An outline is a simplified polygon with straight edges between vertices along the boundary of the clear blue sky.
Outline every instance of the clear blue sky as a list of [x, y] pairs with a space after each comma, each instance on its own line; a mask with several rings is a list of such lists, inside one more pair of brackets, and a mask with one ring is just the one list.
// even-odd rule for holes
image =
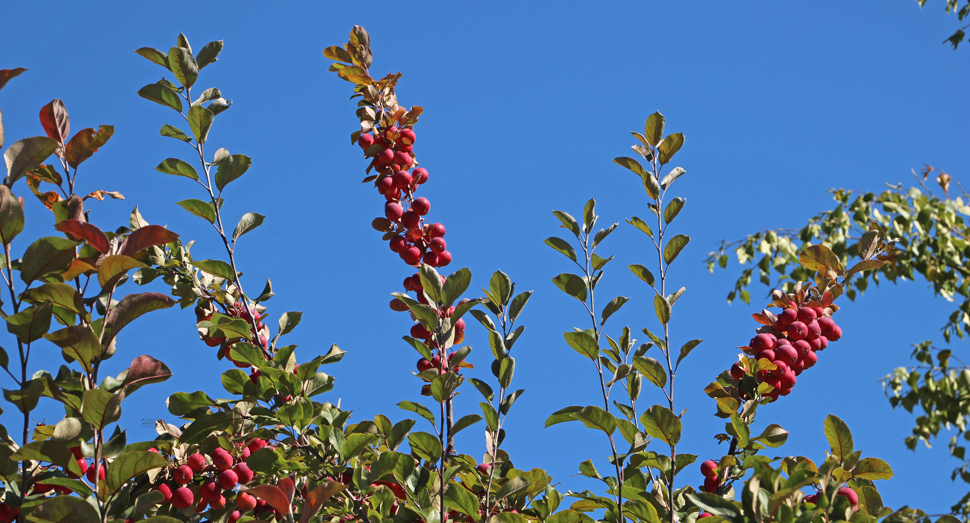
[[[515, 385], [527, 389], [508, 420], [506, 446], [518, 468], [546, 467], [564, 489], [600, 488], [574, 476], [579, 462], [592, 456], [605, 469], [606, 440], [575, 423], [542, 429], [546, 416], [564, 406], [599, 403], [592, 366], [563, 343], [562, 332], [583, 324], [582, 308], [551, 285], [551, 277], [570, 270], [569, 262], [541, 242], [560, 232], [553, 208], [579, 215], [584, 201], [595, 196], [603, 225], [648, 213], [638, 180], [610, 160], [628, 154], [633, 131], [656, 109], [666, 114], [669, 131], [683, 131], [688, 139], [675, 161], [688, 171], [672, 191], [688, 200], [673, 229], [693, 237], [671, 274], [672, 285], [688, 287], [674, 311], [673, 339], [705, 338], [678, 376], [677, 401], [689, 433], [678, 449], [708, 458], [723, 455], [709, 436], [723, 429], [702, 389], [753, 335], [755, 308], [723, 301], [736, 273], [708, 274], [701, 260], [723, 239], [736, 239], [763, 228], [797, 227], [830, 204], [829, 187], [881, 191], [885, 182], [911, 184], [910, 170], [928, 163], [944, 169], [967, 186], [970, 160], [966, 143], [970, 49], [954, 52], [941, 43], [958, 25], [936, 0], [921, 10], [913, 0], [861, 2], [757, 3], [517, 3], [515, 7], [456, 3], [333, 3], [195, 2], [189, 10], [135, 2], [36, 3], [6, 1], [0, 9], [0, 68], [28, 67], [0, 93], [7, 142], [43, 133], [36, 114], [52, 98], [64, 99], [75, 130], [113, 123], [116, 136], [80, 170], [82, 188], [121, 191], [128, 199], [94, 204], [92, 217], [104, 230], [123, 225], [136, 203], [147, 219], [178, 231], [200, 258], [221, 256], [209, 227], [171, 202], [202, 196], [190, 182], [153, 171], [163, 158], [192, 152], [157, 133], [175, 114], [136, 96], [137, 89], [160, 78], [163, 70], [132, 52], [143, 45], [168, 50], [181, 30], [197, 50], [210, 40], [226, 40], [219, 62], [203, 70], [199, 87], [218, 86], [234, 106], [217, 119], [209, 144], [253, 157], [253, 168], [226, 191], [230, 216], [252, 211], [268, 216], [263, 226], [243, 239], [239, 252], [249, 290], [272, 278], [277, 296], [268, 303], [272, 319], [289, 310], [304, 311], [304, 322], [291, 336], [304, 360], [337, 342], [349, 355], [333, 369], [338, 386], [325, 398], [353, 411], [355, 421], [383, 413], [400, 420], [399, 400], [419, 400], [420, 382], [409, 374], [418, 355], [399, 338], [411, 327], [407, 317], [386, 309], [390, 294], [410, 272], [369, 227], [384, 205], [378, 194], [360, 183], [366, 163], [347, 138], [357, 125], [349, 85], [328, 71], [322, 48], [346, 42], [352, 24], [364, 25], [373, 37], [374, 73], [404, 72], [398, 91], [402, 104], [424, 106], [415, 149], [432, 178], [422, 193], [432, 201], [431, 219], [445, 223], [453, 268], [470, 267], [474, 289], [485, 286], [492, 271], [501, 269], [534, 295], [521, 320], [528, 328], [518, 343]], [[889, 461], [898, 477], [878, 485], [888, 506], [914, 505], [938, 514], [967, 491], [950, 480], [946, 438], [914, 453], [904, 448], [913, 417], [890, 408], [878, 380], [907, 362], [911, 343], [936, 338], [949, 308], [921, 282], [879, 288], [837, 313], [844, 335], [783, 401], [759, 411], [759, 426], [775, 421], [793, 432], [782, 452], [824, 460], [823, 419], [832, 412], [849, 422], [858, 449]], [[162, 401], [173, 391], [202, 389], [221, 397], [218, 374], [228, 367], [197, 339], [191, 311], [168, 310], [142, 319], [121, 337], [115, 372], [143, 352], [165, 360], [176, 374], [172, 381], [142, 389], [123, 405], [131, 439], [152, 437], [152, 419], [168, 416]], [[649, 290], [623, 267], [652, 261], [642, 235], [623, 223], [601, 249], [617, 255], [597, 291], [604, 301], [618, 294], [633, 297], [607, 329], [656, 327]], [[471, 320], [467, 340], [474, 348], [471, 375], [490, 379], [485, 333]], [[51, 235], [50, 219], [21, 182], [15, 190], [28, 198], [28, 235]], [[479, 457], [484, 449], [480, 427], [465, 431], [458, 450]], [[457, 401], [460, 412], [475, 412], [479, 396], [470, 386]], [[678, 482], [702, 483], [701, 474], [692, 468]], [[640, 402], [660, 402], [660, 395], [647, 390]]]

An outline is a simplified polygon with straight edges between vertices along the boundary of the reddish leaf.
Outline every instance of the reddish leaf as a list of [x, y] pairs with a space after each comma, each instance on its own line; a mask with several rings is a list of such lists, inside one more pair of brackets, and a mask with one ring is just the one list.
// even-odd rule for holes
[[141, 355], [134, 359], [129, 367], [124, 386], [125, 393], [129, 394], [140, 387], [147, 384], [160, 382], [165, 380], [172, 376], [170, 369], [161, 361], [147, 355]]
[[122, 244], [119, 254], [131, 256], [140, 251], [152, 246], [166, 244], [178, 239], [179, 235], [161, 226], [155, 225], [148, 225], [132, 232]]
[[285, 516], [290, 513], [290, 507], [283, 491], [278, 487], [271, 485], [260, 485], [258, 486], [242, 490], [258, 498], [262, 499], [271, 506]]
[[67, 144], [65, 150], [65, 155], [69, 165], [74, 168], [87, 159], [110, 139], [113, 134], [114, 130], [113, 126], [107, 125], [100, 125], [98, 132], [91, 128], [87, 128], [82, 130], [75, 134]]
[[28, 70], [24, 68], [16, 68], [14, 69], [6, 69], [0, 70], [0, 90], [6, 85], [9, 80], [21, 74]]
[[306, 495], [306, 499], [300, 519], [300, 523], [307, 523], [311, 518], [317, 514], [326, 500], [345, 489], [346, 486], [339, 482], [326, 480], [312, 490]]
[[284, 477], [278, 481], [278, 486], [283, 492], [286, 497], [288, 504], [292, 502], [295, 492], [295, 481], [293, 477]]
[[92, 224], [73, 219], [66, 219], [58, 223], [55, 227], [59, 231], [67, 233], [74, 237], [69, 239], [82, 239], [86, 241], [93, 247], [101, 253], [108, 254], [110, 247], [109, 241], [105, 233], [96, 226]]
[[47, 136], [57, 141], [63, 145], [70, 134], [70, 124], [69, 117], [64, 104], [61, 99], [55, 99], [40, 110], [40, 119]]
[[105, 345], [123, 329], [126, 325], [142, 315], [155, 310], [172, 307], [176, 303], [173, 299], [166, 295], [159, 293], [147, 292], [145, 293], [131, 294], [126, 296], [113, 307], [108, 312], [104, 319], [104, 330], [106, 335], [103, 341]]

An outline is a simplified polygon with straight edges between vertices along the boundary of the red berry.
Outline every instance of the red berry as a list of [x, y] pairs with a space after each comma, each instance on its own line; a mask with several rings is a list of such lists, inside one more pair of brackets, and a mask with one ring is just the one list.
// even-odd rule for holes
[[811, 352], [811, 342], [804, 340], [797, 340], [793, 345], [794, 349], [796, 353], [799, 358], [808, 353]]
[[438, 266], [438, 256], [435, 252], [428, 250], [422, 258], [422, 262], [433, 267]]
[[413, 210], [408, 210], [402, 214], [401, 221], [405, 228], [409, 229], [413, 229], [418, 227], [420, 223], [421, 216]]
[[224, 495], [220, 495], [214, 500], [209, 500], [209, 506], [214, 510], [221, 510], [226, 506], [227, 500]]
[[805, 339], [810, 341], [818, 338], [821, 334], [821, 328], [817, 322], [812, 322], [807, 324], [808, 331], [807, 335]]
[[446, 266], [451, 262], [452, 258], [450, 251], [445, 250], [438, 254], [438, 266], [442, 267]]
[[826, 337], [829, 342], [833, 342], [837, 341], [841, 338], [842, 334], [841, 328], [836, 324], [832, 329], [826, 336]]
[[162, 493], [164, 497], [161, 503], [167, 503], [171, 501], [173, 493], [170, 486], [164, 483], [157, 486], [154, 490]]
[[375, 143], [375, 137], [370, 134], [361, 134], [358, 140], [358, 144], [362, 150], [365, 150]]
[[393, 163], [400, 166], [408, 168], [414, 163], [414, 159], [411, 154], [402, 151], [398, 151], [393, 154]]
[[81, 472], [82, 475], [86, 473], [89, 467], [88, 463], [85, 459], [81, 458], [76, 460]]
[[795, 348], [790, 345], [782, 345], [775, 350], [776, 357], [787, 364], [793, 363], [797, 360], [799, 356], [799, 352]]
[[428, 229], [427, 234], [429, 238], [436, 238], [445, 236], [446, 230], [442, 223], [433, 223]]
[[817, 322], [821, 329], [821, 335], [824, 336], [828, 336], [828, 335], [836, 325], [835, 321], [830, 317], [822, 317], [817, 320]]
[[195, 508], [195, 512], [197, 513], [201, 513], [205, 511], [208, 503], [208, 500], [204, 499], [200, 499], [196, 505]]
[[430, 250], [436, 253], [440, 253], [446, 250], [446, 243], [444, 239], [439, 237], [431, 239], [428, 245]]
[[807, 324], [814, 322], [817, 318], [817, 314], [814, 308], [808, 307], [802, 307], [797, 310], [797, 320]]
[[191, 482], [194, 476], [194, 472], [192, 468], [188, 465], [181, 465], [177, 467], [173, 473], [173, 479], [178, 483], [183, 485]]
[[817, 504], [818, 502], [818, 498], [819, 494], [815, 493], [807, 496], [806, 495], [802, 502]]
[[429, 338], [430, 334], [428, 330], [424, 328], [422, 324], [416, 323], [411, 327], [410, 332], [412, 338], [420, 339], [424, 339]]
[[829, 341], [827, 337], [823, 335], [818, 338], [819, 346], [817, 350], [823, 350], [828, 347]]
[[426, 183], [429, 177], [429, 172], [425, 169], [420, 167], [415, 169], [414, 169], [412, 173], [413, 183], [415, 185]]
[[204, 483], [200, 489], [199, 494], [201, 498], [205, 499], [210, 501], [218, 498], [221, 494], [222, 489], [216, 482], [211, 480]]
[[795, 309], [787, 308], [777, 316], [778, 318], [776, 325], [779, 329], [784, 330], [794, 321], [796, 321], [797, 317], [797, 312]]
[[777, 359], [776, 353], [772, 350], [765, 350], [757, 353], [757, 359], [766, 359], [770, 361]]
[[858, 495], [851, 487], [845, 487], [840, 489], [837, 493], [837, 495], [846, 497], [850, 503], [853, 507], [857, 507], [858, 503]]
[[376, 185], [379, 193], [383, 195], [388, 191], [394, 188], [394, 184], [392, 176], [387, 176], [377, 180]]
[[76, 460], [77, 459], [82, 459], [84, 456], [80, 445], [73, 447], [70, 449]]
[[256, 506], [256, 497], [244, 492], [237, 495], [235, 502], [236, 505], [241, 511], [246, 512], [253, 510]]
[[394, 159], [395, 155], [393, 150], [389, 149], [383, 149], [377, 156], [375, 160], [378, 164], [384, 165], [388, 165], [392, 163]]
[[425, 358], [420, 358], [417, 363], [417, 369], [420, 373], [432, 369], [433, 367], [430, 361]]
[[[223, 471], [230, 469], [234, 463], [234, 458], [227, 452], [219, 447], [213, 454], [212, 459], [213, 463], [217, 468], [218, 470]], [[222, 450], [222, 453], [217, 451]]]
[[430, 201], [426, 198], [420, 197], [412, 200], [411, 210], [421, 216], [427, 215], [430, 210]]
[[783, 389], [789, 389], [793, 387], [797, 381], [796, 375], [793, 370], [789, 369], [781, 378], [780, 384]]
[[776, 379], [779, 379], [783, 377], [785, 373], [789, 371], [789, 366], [783, 361], [779, 360], [775, 360], [772, 362], [777, 368], [771, 371], [771, 376]]
[[255, 453], [260, 449], [267, 446], [267, 442], [262, 439], [253, 439], [247, 446], [251, 453]]
[[485, 475], [489, 474], [490, 471], [492, 467], [492, 463], [482, 463], [476, 467], [476, 469], [480, 474]]
[[818, 356], [814, 352], [810, 352], [804, 355], [803, 355], [801, 359], [802, 363], [802, 368], [805, 369], [810, 368], [816, 364], [818, 360]]
[[704, 490], [710, 493], [716, 493], [716, 492], [720, 485], [720, 481], [716, 475], [706, 477], [704, 481]]
[[194, 504], [195, 500], [193, 492], [188, 487], [179, 487], [173, 492], [171, 501], [174, 506], [179, 509], [185, 509]]
[[410, 128], [406, 128], [401, 130], [399, 134], [398, 143], [402, 143], [405, 145], [410, 145], [414, 143], [416, 136], [414, 130]]
[[228, 518], [227, 523], [237, 523], [239, 519], [241, 519], [242, 516], [239, 510], [236, 510], [231, 513]]
[[760, 352], [765, 350], [769, 350], [774, 348], [774, 342], [768, 334], [758, 334], [750, 341], [750, 345], [756, 352]]
[[808, 334], [808, 328], [806, 324], [802, 322], [796, 320], [789, 325], [787, 330], [788, 334], [788, 339], [792, 341], [792, 342], [800, 340], [805, 339]]
[[400, 220], [404, 213], [404, 209], [399, 203], [393, 202], [389, 202], [385, 204], [385, 217], [389, 220], [393, 222]]
[[223, 489], [230, 490], [234, 489], [239, 482], [238, 474], [232, 469], [228, 469], [224, 470], [219, 474], [218, 479], [219, 484]]
[[400, 253], [402, 260], [409, 265], [415, 265], [421, 260], [422, 254], [421, 249], [415, 246], [411, 246]]
[[392, 174], [393, 185], [399, 189], [403, 190], [408, 188], [410, 186], [412, 179], [412, 175], [406, 171], [400, 170]]
[[408, 245], [403, 235], [395, 235], [389, 242], [389, 246], [392, 252], [399, 253], [403, 251]]
[[186, 463], [192, 470], [196, 472], [200, 472], [205, 469], [207, 465], [205, 457], [202, 454], [196, 453], [191, 455], [187, 458]]
[[713, 514], [706, 512], [701, 512], [697, 517], [697, 519], [701, 519], [706, 518], [713, 517]]
[[734, 363], [730, 370], [731, 375], [733, 379], [739, 380], [744, 376], [744, 371], [739, 363]]
[[706, 478], [716, 476], [717, 472], [717, 468], [718, 464], [713, 460], [707, 460], [702, 462], [700, 468], [702, 475]]

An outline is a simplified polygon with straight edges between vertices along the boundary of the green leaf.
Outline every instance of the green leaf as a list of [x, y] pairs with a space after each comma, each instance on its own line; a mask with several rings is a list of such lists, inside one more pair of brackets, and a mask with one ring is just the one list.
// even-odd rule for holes
[[749, 443], [750, 433], [749, 428], [737, 413], [733, 413], [731, 416], [729, 421], [726, 426], [726, 432], [738, 440], [737, 448], [742, 449], [746, 448]]
[[169, 137], [180, 140], [186, 142], [191, 142], [192, 138], [188, 136], [182, 131], [176, 127], [169, 124], [164, 124], [160, 130], [160, 134], [165, 137]]
[[529, 487], [532, 483], [524, 476], [518, 476], [511, 479], [504, 484], [502, 486], [498, 491], [495, 496], [496, 501], [503, 499], [517, 493], [521, 492]]
[[102, 389], [91, 389], [83, 392], [83, 404], [81, 413], [84, 420], [91, 425], [97, 430], [105, 428], [108, 425], [119, 420], [121, 415], [121, 411], [120, 404], [122, 399], [120, 395], [110, 393]]
[[658, 158], [661, 164], [667, 164], [672, 158], [680, 149], [683, 145], [685, 140], [683, 133], [676, 133], [670, 135], [663, 139], [658, 148], [659, 154]]
[[144, 47], [136, 50], [136, 53], [152, 62], [169, 70], [168, 60], [168, 56], [157, 49], [149, 47]]
[[580, 228], [578, 223], [572, 216], [567, 213], [563, 211], [552, 211], [555, 216], [562, 222], [562, 227], [569, 229], [574, 235], [578, 238], [580, 234]]
[[663, 189], [667, 189], [672, 183], [674, 181], [685, 173], [685, 170], [681, 167], [676, 167], [662, 179], [660, 183]]
[[21, 389], [17, 390], [13, 390], [3, 389], [3, 397], [9, 402], [15, 404], [21, 413], [29, 413], [34, 410], [37, 406], [39, 399], [45, 390], [45, 383], [40, 379], [33, 379], [27, 381]]
[[219, 260], [192, 260], [192, 265], [206, 273], [229, 280], [235, 280], [235, 274], [231, 266], [226, 262]]
[[[46, 301], [50, 301], [55, 306], [70, 310], [76, 314], [83, 314], [85, 310], [83, 298], [79, 292], [73, 287], [64, 283], [58, 282], [51, 282], [43, 285], [37, 288], [27, 290], [24, 294], [25, 301], [38, 305]], [[5, 187], [0, 184], [0, 188]]]
[[578, 411], [573, 414], [575, 418], [583, 423], [586, 427], [600, 430], [611, 436], [616, 428], [616, 420], [613, 415], [607, 412], [603, 409], [595, 406], [587, 406]]
[[853, 442], [851, 433], [846, 423], [841, 419], [833, 415], [828, 415], [825, 420], [824, 425], [824, 433], [829, 443], [832, 455], [838, 459], [840, 463], [845, 461], [853, 452]]
[[43, 337], [62, 348], [64, 356], [81, 364], [86, 373], [93, 372], [92, 361], [102, 352], [102, 345], [99, 339], [90, 326], [84, 325], [73, 325], [46, 335]]
[[200, 180], [196, 171], [189, 163], [182, 160], [174, 158], [168, 158], [160, 163], [155, 169], [161, 173], [180, 176], [184, 176], [197, 181]]
[[669, 323], [671, 314], [671, 306], [669, 302], [664, 296], [656, 295], [654, 298], [655, 311], [658, 319], [661, 323], [665, 325]]
[[576, 406], [571, 406], [559, 410], [555, 412], [547, 418], [544, 426], [546, 427], [565, 422], [578, 420], [577, 419], [574, 414], [582, 410], [582, 407]]
[[604, 308], [601, 315], [601, 320], [600, 324], [603, 325], [611, 315], [618, 311], [630, 298], [619, 296], [609, 302]]
[[131, 269], [141, 269], [148, 268], [148, 266], [129, 256], [118, 254], [104, 257], [98, 267], [98, 280], [103, 289], [110, 289]]
[[419, 275], [423, 290], [432, 304], [436, 304], [442, 302], [442, 297], [443, 285], [440, 274], [432, 267], [426, 264], [421, 264], [419, 271]]
[[656, 147], [661, 141], [664, 128], [665, 120], [662, 114], [658, 112], [655, 112], [648, 117], [645, 124], [644, 135], [645, 138], [650, 145]]
[[182, 47], [174, 47], [169, 50], [168, 59], [169, 67], [177, 79], [183, 87], [190, 88], [194, 84], [198, 76], [199, 68], [190, 50]]
[[877, 230], [870, 230], [863, 234], [858, 244], [859, 256], [862, 260], [867, 260], [869, 259], [878, 252], [879, 246], [878, 240], [881, 233]]
[[[471, 274], [470, 270], [466, 268], [462, 268], [448, 276], [445, 281], [442, 288], [442, 301], [445, 307], [451, 307], [461, 296], [467, 289], [471, 280]], [[452, 316], [453, 321], [458, 321], [454, 314]]]
[[717, 495], [705, 492], [699, 492], [697, 493], [685, 493], [686, 497], [695, 505], [709, 513], [726, 519], [732, 521], [740, 517], [741, 511], [736, 502], [729, 500]]
[[479, 510], [479, 498], [468, 489], [461, 485], [456, 483], [449, 483], [444, 494], [444, 503], [446, 507], [460, 512], [471, 517], [477, 517]]
[[668, 265], [673, 262], [680, 253], [686, 246], [690, 240], [690, 237], [682, 234], [678, 234], [670, 239], [664, 249], [663, 256], [664, 260]]
[[843, 268], [840, 259], [829, 248], [822, 245], [813, 245], [802, 250], [799, 255], [799, 262], [807, 269], [811, 271], [816, 271], [820, 270], [824, 267], [830, 267], [840, 272]]
[[118, 492], [125, 484], [129, 480], [134, 478], [151, 470], [169, 466], [168, 460], [157, 453], [148, 451], [131, 451], [122, 453], [113, 460], [106, 473], [106, 480], [110, 494]]
[[486, 423], [489, 430], [494, 431], [498, 430], [498, 414], [492, 405], [484, 402], [480, 402], [479, 405], [483, 412]]
[[654, 173], [652, 172], [647, 172], [641, 177], [643, 184], [643, 186], [649, 197], [654, 200], [658, 200], [660, 193], [660, 188], [659, 183]]
[[859, 478], [869, 480], [887, 480], [893, 477], [893, 472], [889, 464], [882, 460], [877, 458], [862, 458], [851, 471], [854, 478]]
[[156, 83], [147, 85], [142, 88], [138, 91], [138, 95], [146, 99], [170, 108], [181, 113], [182, 109], [182, 104], [180, 99], [178, 93], [169, 87], [170, 83], [163, 79]]
[[248, 170], [252, 163], [250, 157], [240, 154], [236, 154], [229, 156], [225, 156], [217, 162], [218, 167], [215, 178], [217, 188], [221, 193], [228, 184], [242, 176]]
[[187, 199], [176, 203], [189, 212], [194, 215], [204, 219], [209, 222], [214, 224], [216, 220], [215, 211], [210, 201], [208, 202], [196, 199]]
[[584, 229], [587, 233], [591, 231], [598, 217], [595, 214], [595, 199], [590, 199], [586, 204], [584, 208]]
[[650, 436], [658, 439], [670, 445], [676, 444], [680, 439], [682, 427], [681, 420], [669, 409], [660, 405], [653, 405], [642, 414], [639, 419], [643, 425], [645, 433]]
[[654, 277], [650, 271], [645, 266], [637, 264], [633, 264], [629, 266], [630, 270], [642, 280], [651, 286], [654, 285]]
[[233, 232], [232, 236], [234, 243], [239, 237], [256, 228], [262, 224], [265, 216], [254, 212], [250, 212], [243, 215]]
[[490, 294], [500, 301], [500, 305], [506, 305], [511, 298], [512, 288], [512, 282], [508, 275], [501, 271], [496, 271], [491, 277], [489, 283]]
[[402, 401], [396, 405], [404, 410], [416, 413], [417, 414], [427, 420], [433, 425], [435, 424], [435, 418], [433, 413], [428, 408], [423, 405], [407, 401]]
[[175, 305], [175, 300], [165, 294], [150, 292], [127, 295], [109, 310], [104, 321], [105, 342], [110, 341], [127, 325], [139, 317], [152, 311], [169, 308]]
[[453, 425], [451, 430], [451, 434], [455, 434], [460, 431], [474, 424], [483, 419], [483, 417], [479, 415], [475, 414], [470, 414], [462, 417]]
[[202, 391], [197, 391], [193, 393], [178, 392], [170, 396], [167, 400], [168, 411], [175, 416], [181, 416], [203, 408], [209, 408], [217, 403]]
[[777, 424], [769, 424], [759, 437], [754, 438], [754, 441], [761, 443], [768, 447], [777, 448], [784, 444], [787, 440], [789, 432]]
[[190, 109], [188, 115], [188, 120], [189, 124], [197, 143], [204, 144], [206, 141], [214, 119], [214, 114], [208, 109], [199, 105], [193, 105]]
[[510, 357], [500, 359], [499, 383], [502, 388], [508, 388], [510, 385], [514, 374], [515, 362], [514, 358]]
[[634, 367], [653, 384], [662, 389], [666, 386], [667, 378], [667, 374], [663, 365], [655, 359], [644, 356], [638, 356], [633, 359]]
[[557, 237], [551, 237], [544, 240], [545, 244], [551, 247], [564, 255], [573, 261], [577, 261], [576, 253], [573, 247], [566, 241]]
[[594, 361], [598, 358], [599, 352], [598, 344], [593, 336], [587, 331], [564, 332], [564, 337], [568, 345], [581, 354]]
[[645, 221], [638, 217], [635, 216], [626, 220], [629, 224], [633, 225], [646, 234], [651, 238], [653, 238], [653, 231]]
[[45, 136], [39, 136], [20, 140], [11, 145], [4, 154], [4, 158], [7, 171], [7, 185], [11, 186], [28, 172], [36, 168], [51, 155], [55, 152], [59, 145], [57, 141]]
[[626, 168], [641, 177], [645, 176], [646, 172], [642, 166], [635, 159], [627, 157], [618, 157], [613, 159], [613, 162]]
[[78, 497], [70, 496], [56, 496], [45, 501], [35, 508], [30, 514], [30, 520], [39, 523], [100, 523], [101, 519], [96, 510], [90, 503]]
[[686, 201], [684, 198], [677, 197], [670, 201], [665, 208], [663, 214], [664, 223], [670, 224], [682, 209]]
[[9, 245], [15, 237], [21, 233], [24, 227], [25, 216], [23, 208], [17, 198], [6, 185], [0, 185], [0, 244], [5, 245]]
[[5, 317], [8, 332], [15, 334], [21, 343], [29, 344], [39, 339], [47, 333], [51, 324], [53, 306], [50, 302], [46, 302], [38, 306], [32, 306], [23, 310], [16, 314]]
[[219, 54], [223, 48], [224, 44], [222, 40], [208, 42], [198, 53], [196, 57], [197, 65], [199, 70], [216, 61]]
[[527, 302], [534, 291], [526, 291], [518, 295], [513, 299], [509, 308], [509, 318], [510, 322], [515, 322]]
[[679, 356], [677, 360], [677, 365], [698, 345], [704, 340], [701, 339], [695, 339], [689, 341], [682, 346]]
[[606, 237], [615, 230], [618, 224], [614, 223], [608, 227], [597, 232], [593, 239], [592, 246], [595, 249], [597, 245], [603, 241]]
[[574, 274], [564, 273], [553, 278], [553, 283], [564, 292], [569, 295], [584, 303], [587, 298], [587, 284], [582, 278]]
[[441, 457], [442, 451], [441, 443], [437, 437], [427, 432], [413, 432], [407, 438], [413, 454], [426, 461], [435, 462]]

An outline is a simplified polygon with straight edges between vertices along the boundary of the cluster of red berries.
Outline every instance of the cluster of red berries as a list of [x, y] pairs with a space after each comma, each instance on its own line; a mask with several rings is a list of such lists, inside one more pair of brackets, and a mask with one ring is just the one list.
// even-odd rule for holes
[[443, 267], [451, 262], [452, 256], [443, 237], [446, 231], [441, 223], [425, 223], [424, 218], [430, 210], [430, 203], [427, 198], [414, 196], [418, 186], [427, 182], [429, 175], [427, 170], [421, 167], [415, 167], [413, 145], [416, 135], [412, 127], [400, 128], [393, 126], [360, 135], [358, 142], [366, 157], [373, 158], [371, 166], [378, 173], [375, 179], [375, 187], [386, 200], [384, 215], [390, 223], [390, 229], [385, 237], [389, 240], [389, 247], [409, 265], [415, 266], [422, 262], [433, 267]]
[[[858, 505], [858, 495], [851, 487], [844, 487], [838, 490], [837, 495], [845, 497], [850, 503], [852, 507], [857, 509]], [[822, 494], [821, 492], [815, 492], [817, 493], [806, 496], [803, 500], [803, 502], [817, 504], [819, 499]]]
[[703, 491], [715, 494], [722, 484], [717, 470], [718, 464], [712, 460], [707, 460], [701, 463], [700, 470], [705, 479], [702, 488]]
[[[246, 307], [241, 302], [237, 302], [227, 308], [226, 315], [244, 320], [249, 324], [255, 324], [255, 328], [252, 332], [251, 340], [258, 340], [260, 346], [264, 351], [269, 349], [269, 330], [261, 320], [263, 315], [252, 305]], [[198, 333], [205, 344], [211, 347], [219, 347], [218, 357], [226, 359], [240, 368], [248, 367], [249, 364], [235, 361], [231, 358], [229, 350], [230, 346], [239, 341], [250, 341], [239, 338], [228, 339], [224, 337], [217, 337], [210, 335], [208, 329], [200, 328]], [[197, 322], [208, 321], [212, 316], [212, 309], [201, 304], [196, 308]]]
[[240, 449], [238, 459], [221, 447], [216, 447], [208, 456], [200, 453], [195, 453], [188, 456], [183, 464], [173, 467], [168, 474], [168, 481], [164, 481], [155, 486], [154, 490], [162, 493], [164, 497], [161, 503], [171, 503], [176, 509], [185, 509], [195, 506], [195, 513], [202, 513], [208, 508], [219, 511], [232, 502], [237, 509], [229, 516], [229, 522], [234, 523], [246, 513], [252, 511], [260, 515], [260, 506], [264, 511], [273, 509], [260, 500], [245, 492], [235, 492], [236, 486], [248, 484], [253, 478], [253, 472], [244, 460], [251, 454], [268, 445], [267, 441], [260, 439], [254, 439]]
[[[74, 446], [71, 450], [82, 475], [93, 485], [106, 478], [106, 464], [102, 461], [100, 467], [94, 467], [84, 456], [80, 446]], [[67, 495], [73, 492], [70, 488], [64, 486], [39, 483], [34, 483], [33, 490], [35, 494], [46, 494], [50, 492], [60, 495]], [[0, 523], [5, 522], [9, 512], [14, 509], [7, 507], [8, 510], [0, 509]], [[64, 472], [68, 476], [78, 480], [79, 477], [66, 470]], [[50, 469], [59, 469], [56, 466]]]
[[763, 394], [770, 402], [790, 393], [802, 371], [812, 367], [818, 360], [817, 352], [825, 349], [829, 343], [840, 339], [843, 333], [831, 316], [833, 309], [814, 302], [798, 307], [793, 301], [776, 316], [768, 311], [754, 316], [765, 324], [743, 350], [757, 361], [766, 360], [770, 365], [761, 364], [753, 369], [749, 359], [732, 365], [730, 372], [733, 379], [740, 380], [745, 374], [754, 373], [759, 383], [768, 383], [773, 389]]

